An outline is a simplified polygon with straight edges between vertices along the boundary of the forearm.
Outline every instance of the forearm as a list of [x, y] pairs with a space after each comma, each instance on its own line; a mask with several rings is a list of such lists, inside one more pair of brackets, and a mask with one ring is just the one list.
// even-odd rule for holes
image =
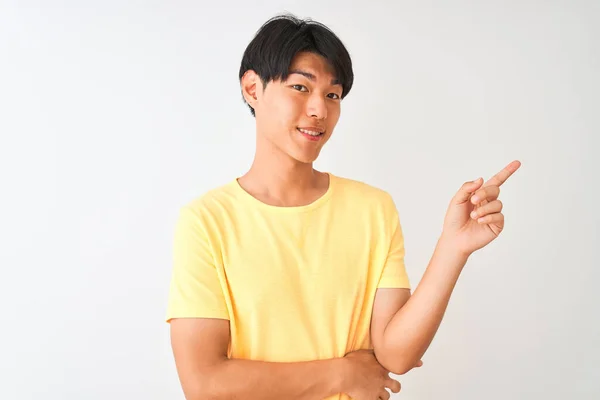
[[269, 400], [289, 399], [298, 400], [309, 400], [322, 399], [342, 392], [344, 363], [342, 358], [334, 359], [289, 363], [278, 363], [233, 359], [226, 359], [216, 365], [204, 374], [203, 388], [198, 391], [198, 399], [230, 400], [239, 399], [250, 400], [254, 399]]
[[389, 370], [397, 374], [402, 374], [410, 370], [424, 354], [434, 337], [440, 325], [449, 301], [452, 292], [468, 257], [457, 253], [452, 247], [450, 243], [441, 238], [437, 244], [428, 266], [417, 288], [403, 307], [394, 315], [384, 331], [381, 349], [377, 357], [381, 364]]

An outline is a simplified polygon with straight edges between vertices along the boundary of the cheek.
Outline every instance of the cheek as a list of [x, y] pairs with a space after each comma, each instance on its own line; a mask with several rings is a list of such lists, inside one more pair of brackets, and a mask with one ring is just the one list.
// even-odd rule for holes
[[274, 106], [274, 111], [278, 114], [274, 114], [279, 116], [278, 120], [281, 127], [290, 127], [295, 128], [298, 123], [298, 121], [302, 119], [301, 113], [303, 108], [303, 106], [300, 101], [291, 97], [281, 97], [278, 101]]
[[328, 124], [332, 127], [336, 125], [338, 120], [340, 116], [341, 110], [339, 105], [332, 105], [328, 110]]

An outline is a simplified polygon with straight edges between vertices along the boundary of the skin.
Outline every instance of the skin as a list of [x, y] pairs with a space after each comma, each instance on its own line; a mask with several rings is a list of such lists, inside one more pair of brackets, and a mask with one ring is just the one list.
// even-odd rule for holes
[[[521, 165], [515, 160], [484, 184], [482, 178], [465, 183], [452, 198], [445, 217], [442, 232], [425, 273], [414, 293], [407, 289], [379, 289], [376, 294], [371, 323], [371, 335], [374, 349], [349, 353], [344, 358], [297, 363], [273, 363], [227, 359], [229, 335], [229, 321], [213, 319], [176, 319], [171, 322], [171, 340], [180, 379], [187, 399], [205, 398], [218, 399], [247, 398], [276, 399], [282, 398], [297, 399], [323, 398], [341, 391], [358, 400], [389, 399], [388, 389], [398, 393], [401, 384], [388, 376], [390, 372], [401, 375], [422, 364], [421, 358], [429, 346], [440, 324], [456, 282], [470, 255], [495, 240], [504, 228], [503, 205], [499, 199], [500, 187]], [[306, 205], [324, 195], [329, 185], [327, 175], [313, 168], [313, 163], [331, 136], [340, 117], [342, 88], [326, 60], [312, 53], [299, 53], [293, 60], [289, 71], [294, 71], [286, 81], [276, 80], [264, 85], [255, 71], [247, 71], [240, 82], [246, 102], [254, 108], [256, 116], [256, 153], [251, 167], [238, 181], [241, 187], [262, 202], [281, 207]], [[310, 140], [298, 131], [297, 127], [311, 127], [325, 132], [318, 140]]]
[[482, 178], [464, 183], [451, 200], [445, 217], [442, 232], [427, 268], [414, 294], [402, 289], [379, 289], [376, 294], [371, 326], [371, 331], [375, 353], [380, 363], [389, 370], [397, 374], [404, 374], [424, 355], [440, 325], [454, 287], [470, 255], [482, 248], [497, 238], [504, 228], [505, 217], [502, 212], [503, 206], [499, 199], [500, 187], [522, 164], [518, 161], [513, 161], [484, 184]]
[[[341, 113], [341, 104], [342, 86], [334, 83], [336, 78], [326, 60], [320, 56], [310, 53], [299, 53], [293, 60], [289, 70], [302, 73], [291, 73], [286, 82], [279, 80], [270, 82], [265, 86], [254, 71], [247, 71], [241, 82], [243, 94], [248, 104], [254, 108], [256, 116], [256, 152], [252, 165], [247, 173], [239, 178], [240, 185], [253, 196], [268, 204], [279, 206], [297, 206], [311, 203], [326, 192], [329, 184], [327, 175], [314, 169], [312, 164], [318, 157], [323, 147], [332, 135]], [[298, 132], [297, 127], [312, 127], [324, 130], [324, 134], [316, 141], [311, 141]]]

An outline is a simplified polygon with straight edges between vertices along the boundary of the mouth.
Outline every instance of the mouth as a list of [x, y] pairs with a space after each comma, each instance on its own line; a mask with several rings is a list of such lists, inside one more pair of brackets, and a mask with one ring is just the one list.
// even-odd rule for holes
[[306, 138], [313, 141], [318, 141], [323, 136], [325, 132], [324, 131], [320, 129], [310, 128], [297, 128], [298, 131]]

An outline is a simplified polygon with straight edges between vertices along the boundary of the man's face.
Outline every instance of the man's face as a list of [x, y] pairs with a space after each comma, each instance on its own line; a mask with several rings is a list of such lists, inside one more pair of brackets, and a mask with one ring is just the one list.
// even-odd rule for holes
[[311, 163], [316, 160], [322, 148], [331, 136], [339, 118], [342, 86], [336, 82], [333, 70], [324, 58], [316, 54], [304, 52], [296, 55], [290, 67], [290, 74], [286, 82], [280, 80], [269, 82], [263, 92], [260, 80], [256, 91], [258, 100], [255, 105], [259, 141], [264, 140], [281, 152], [302, 163]]

